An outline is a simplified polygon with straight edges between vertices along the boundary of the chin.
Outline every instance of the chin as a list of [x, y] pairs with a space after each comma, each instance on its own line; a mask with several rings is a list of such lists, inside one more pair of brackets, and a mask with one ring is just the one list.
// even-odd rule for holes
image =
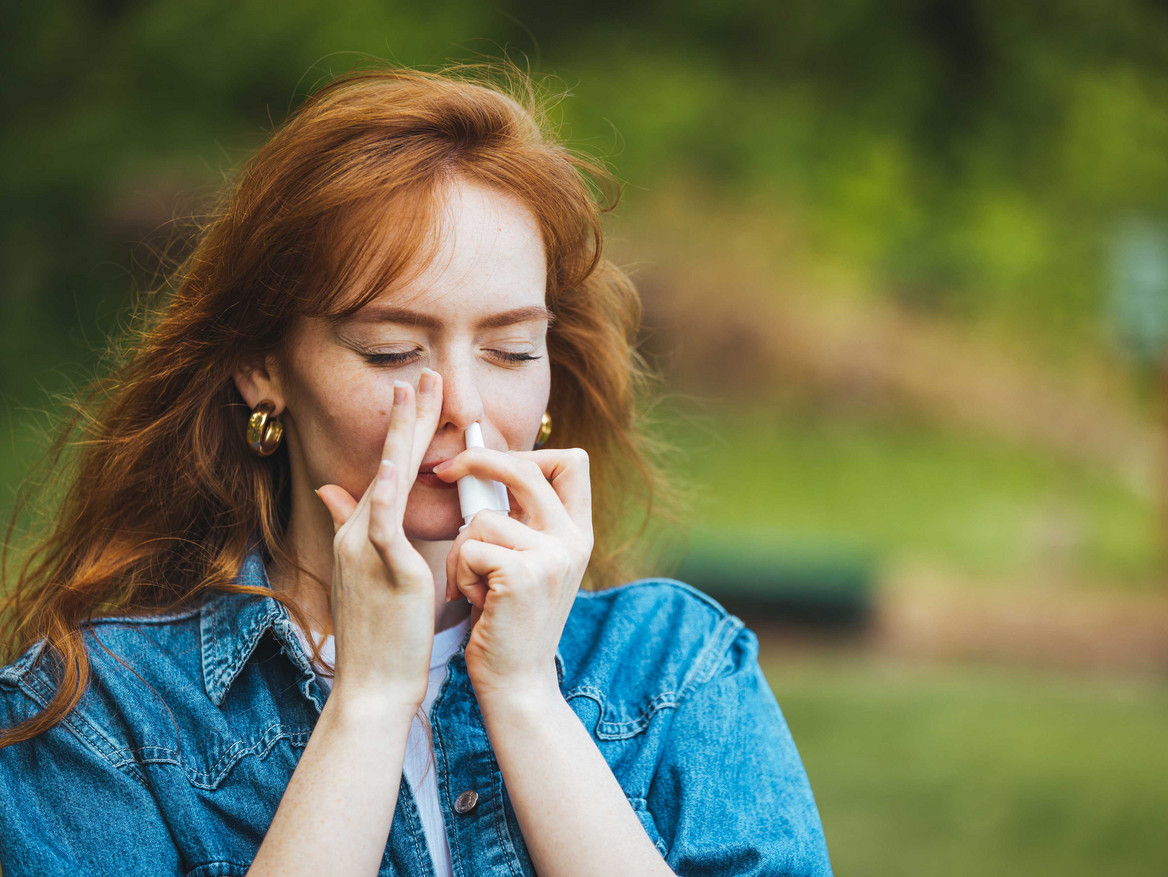
[[451, 541], [457, 538], [462, 521], [456, 492], [450, 491], [453, 502], [440, 500], [423, 502], [415, 502], [412, 494], [406, 509], [403, 521], [403, 531], [407, 538], [413, 540], [438, 541]]

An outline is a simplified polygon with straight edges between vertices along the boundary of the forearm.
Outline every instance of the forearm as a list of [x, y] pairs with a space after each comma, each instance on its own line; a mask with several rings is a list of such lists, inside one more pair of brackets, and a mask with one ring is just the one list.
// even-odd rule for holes
[[622, 874], [673, 875], [642, 827], [625, 794], [583, 725], [557, 690], [542, 697], [512, 698], [479, 704], [486, 727], [529, 852], [537, 872], [543, 877]]
[[376, 875], [383, 857], [397, 800], [408, 734], [413, 715], [408, 706], [366, 702], [345, 702], [335, 690], [330, 696], [283, 795], [274, 818], [248, 874], [253, 875]]

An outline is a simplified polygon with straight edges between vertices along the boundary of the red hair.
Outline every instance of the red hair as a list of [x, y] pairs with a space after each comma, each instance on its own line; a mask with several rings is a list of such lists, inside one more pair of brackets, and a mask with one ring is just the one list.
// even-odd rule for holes
[[[233, 584], [244, 556], [257, 541], [268, 555], [300, 570], [284, 545], [290, 510], [290, 468], [285, 444], [269, 457], [256, 457], [243, 440], [248, 411], [231, 377], [238, 367], [277, 351], [298, 316], [341, 317], [358, 309], [430, 256], [439, 187], [455, 173], [511, 194], [529, 206], [538, 220], [547, 252], [547, 305], [557, 317], [548, 333], [554, 446], [582, 446], [592, 459], [595, 545], [584, 587], [603, 588], [647, 571], [644, 539], [656, 505], [672, 509], [679, 496], [663, 477], [655, 444], [641, 429], [641, 414], [655, 380], [634, 346], [641, 317], [640, 299], [630, 277], [602, 255], [601, 215], [619, 202], [619, 188], [603, 166], [555, 141], [532, 79], [508, 64], [499, 83], [475, 66], [428, 72], [386, 66], [336, 78], [308, 98], [245, 165], [195, 239], [194, 249], [173, 274], [167, 294], [141, 309], [131, 330], [111, 348], [114, 369], [78, 395], [46, 459], [64, 489], [43, 538], [33, 544], [3, 604], [5, 663], [42, 638], [62, 658], [63, 677], [46, 711], [0, 736], [0, 746], [28, 739], [58, 722], [81, 699], [90, 671], [80, 627], [91, 617], [173, 612], [212, 590], [275, 596], [306, 631], [304, 615], [279, 593]], [[31, 485], [26, 481], [7, 531], [10, 536]], [[389, 241], [366, 230], [389, 228]], [[76, 452], [62, 465], [64, 449]]]

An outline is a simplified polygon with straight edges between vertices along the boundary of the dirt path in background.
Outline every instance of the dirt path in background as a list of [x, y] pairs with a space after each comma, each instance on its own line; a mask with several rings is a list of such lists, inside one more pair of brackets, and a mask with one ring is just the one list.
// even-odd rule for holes
[[884, 588], [877, 602], [874, 622], [865, 639], [879, 652], [908, 657], [993, 661], [1014, 664], [1089, 670], [1168, 674], [1168, 596], [1156, 594], [1105, 594], [1047, 589], [1022, 591], [959, 589], [910, 578]]
[[759, 619], [746, 619], [770, 652], [801, 651], [858, 652], [914, 661], [971, 662], [1071, 671], [1168, 676], [1168, 595], [1077, 592], [1054, 588], [1011, 591], [1000, 587], [983, 588], [940, 582], [918, 574], [887, 583], [878, 593], [871, 623], [861, 630], [827, 632]]

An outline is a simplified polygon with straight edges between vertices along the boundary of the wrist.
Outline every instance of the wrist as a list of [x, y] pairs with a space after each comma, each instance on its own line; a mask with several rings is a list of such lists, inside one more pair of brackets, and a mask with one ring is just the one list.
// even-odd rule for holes
[[389, 688], [373, 691], [346, 688], [343, 684], [338, 683], [333, 688], [325, 704], [325, 709], [330, 709], [337, 722], [347, 725], [355, 725], [367, 728], [371, 726], [396, 726], [405, 723], [408, 727], [421, 704], [422, 698], [408, 691]]
[[495, 716], [514, 716], [518, 718], [535, 718], [547, 714], [548, 710], [565, 702], [554, 671], [550, 676], [515, 678], [488, 683], [472, 681], [476, 699], [485, 719]]

